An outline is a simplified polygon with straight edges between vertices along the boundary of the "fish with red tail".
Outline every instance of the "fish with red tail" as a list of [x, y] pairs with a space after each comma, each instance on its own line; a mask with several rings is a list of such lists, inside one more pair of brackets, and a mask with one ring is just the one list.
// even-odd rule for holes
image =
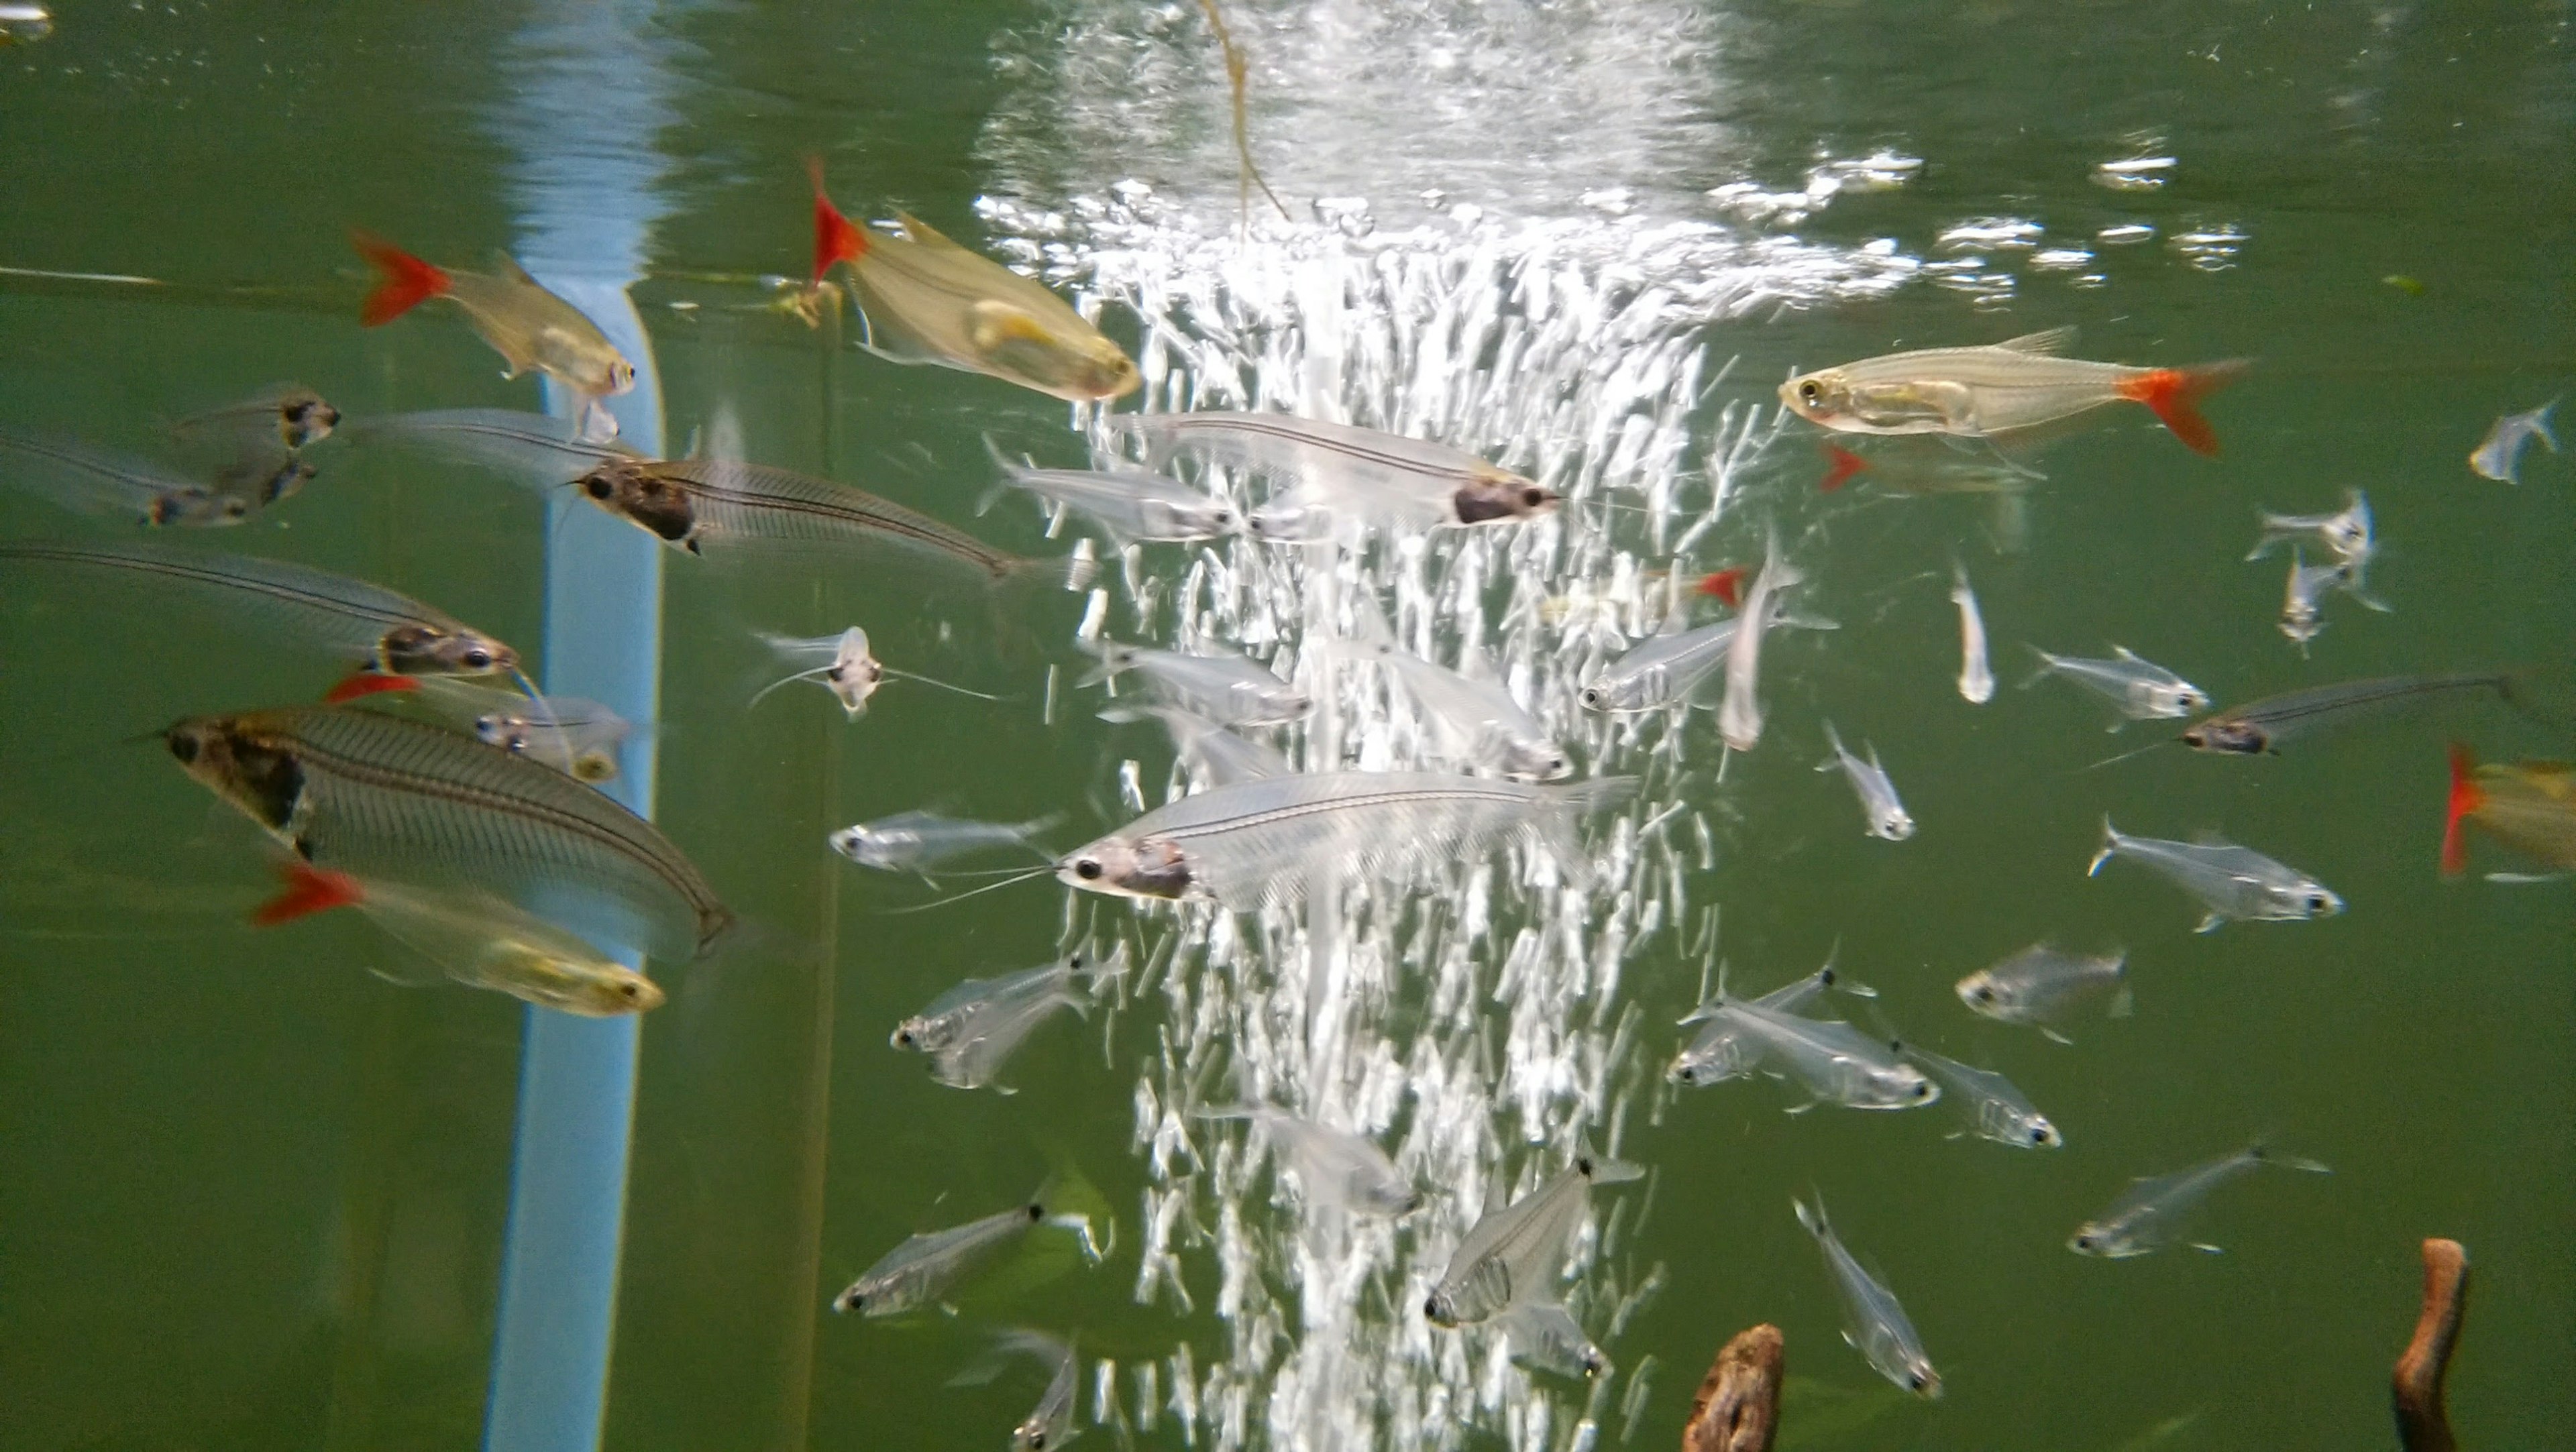
[[2562, 871], [2576, 871], [2576, 768], [2565, 762], [2537, 761], [2478, 763], [2467, 746], [2454, 743], [2450, 753], [2451, 779], [2441, 857], [2444, 874], [2457, 875], [2468, 866], [2464, 826], [2473, 823], [2514, 849]]
[[1797, 415], [1837, 432], [1869, 434], [1936, 434], [1989, 440], [2005, 446], [2034, 437], [2034, 431], [2120, 401], [2145, 404], [2184, 444], [2205, 455], [2220, 452], [2215, 432], [2198, 410], [2198, 400], [2241, 375], [2247, 365], [2242, 359], [2184, 368], [2141, 367], [2060, 357], [2076, 336], [2073, 327], [2060, 327], [1991, 345], [1928, 349], [1892, 354], [1795, 376], [1781, 386], [1780, 398]]
[[[379, 281], [362, 306], [361, 323], [371, 328], [388, 323], [435, 297], [457, 305], [477, 334], [507, 361], [509, 378], [533, 371], [550, 376], [594, 405], [601, 398], [628, 393], [636, 381], [633, 365], [585, 314], [538, 283], [508, 253], [495, 253], [495, 275], [435, 266], [374, 234], [353, 229], [351, 243], [379, 273]], [[599, 438], [615, 437], [615, 421], [596, 406], [585, 409], [585, 431]]]

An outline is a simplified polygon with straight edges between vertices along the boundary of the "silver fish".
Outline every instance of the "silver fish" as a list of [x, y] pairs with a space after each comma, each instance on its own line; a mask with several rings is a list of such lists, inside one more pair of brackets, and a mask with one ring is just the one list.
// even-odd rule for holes
[[1764, 717], [1757, 693], [1761, 643], [1767, 628], [1777, 615], [1780, 593], [1805, 581], [1803, 573], [1783, 559], [1776, 531], [1767, 541], [1763, 565], [1746, 593], [1739, 628], [1729, 644], [1726, 661], [1725, 694], [1719, 709], [1719, 731], [1730, 751], [1749, 751], [1759, 742]]
[[1060, 815], [1052, 814], [1018, 823], [998, 823], [947, 818], [923, 811], [911, 811], [846, 827], [830, 834], [827, 840], [832, 850], [863, 867], [892, 872], [910, 872], [925, 876], [957, 858], [997, 848], [1021, 848], [1045, 858], [1048, 854], [1030, 839], [1062, 821]]
[[1239, 522], [1232, 505], [1157, 474], [1128, 467], [1097, 471], [1040, 469], [1006, 459], [987, 439], [987, 447], [1006, 476], [1003, 487], [1020, 490], [1087, 519], [1113, 542], [1182, 542], [1220, 538], [1239, 532]]
[[1991, 700], [1995, 689], [1995, 681], [1990, 668], [1987, 638], [1978, 603], [1963, 566], [1954, 562], [1954, 583], [1949, 596], [1959, 611], [1962, 646], [1962, 665], [1957, 684], [1960, 697], [1973, 704], [1984, 704]]
[[996, 1074], [1024, 1040], [1059, 1009], [1069, 1008], [1085, 1018], [1102, 982], [1123, 977], [1128, 965], [1123, 942], [1099, 962], [1088, 948], [1075, 951], [1058, 962], [993, 979], [967, 979], [957, 984], [917, 1015], [904, 1020], [889, 1038], [894, 1047], [930, 1055], [932, 1078], [946, 1086], [971, 1089], [993, 1086]]
[[[1765, 1040], [1741, 1020], [1720, 1012], [1730, 1001], [1721, 989], [1719, 997], [1702, 1004], [1679, 1022], [1686, 1026], [1695, 1022], [1703, 1025], [1666, 1071], [1668, 1080], [1686, 1087], [1700, 1087], [1751, 1074], [1759, 1064]], [[1783, 1015], [1798, 1014], [1831, 989], [1862, 997], [1876, 997], [1874, 990], [1846, 979], [1829, 961], [1825, 966], [1752, 1001], [1758, 1007]]]
[[[2267, 1165], [2314, 1173], [2331, 1173], [2329, 1167], [2313, 1160], [2277, 1155], [2258, 1142], [2239, 1152], [2163, 1176], [2135, 1179], [2099, 1218], [2085, 1223], [2070, 1238], [2068, 1247], [2078, 1253], [2108, 1259], [2129, 1258], [2148, 1254], [2178, 1242], [2190, 1217], [2217, 1187]], [[2216, 1253], [2218, 1246], [2196, 1242], [2195, 1248]]]
[[1877, 1371], [1894, 1384], [1929, 1400], [1942, 1396], [1942, 1383], [1900, 1303], [1891, 1291], [1872, 1276], [1846, 1248], [1830, 1226], [1819, 1196], [1814, 1205], [1792, 1198], [1798, 1221], [1816, 1240], [1844, 1309], [1843, 1337]]
[[1923, 1066], [1951, 1093], [1970, 1118], [1976, 1136], [2018, 1148], [2058, 1148], [2065, 1142], [2057, 1129], [2007, 1078], [1996, 1072], [1968, 1065], [1910, 1043], [1899, 1043], [1896, 1050]]
[[2289, 515], [2261, 512], [2258, 516], [2260, 538], [2245, 558], [2248, 563], [2265, 557], [2279, 544], [2312, 539], [2337, 560], [2350, 564], [2366, 560], [2376, 552], [2371, 511], [2362, 490], [2346, 490], [2346, 508], [2329, 514]]
[[1559, 502], [1554, 491], [1459, 449], [1364, 428], [1262, 413], [1198, 412], [1118, 416], [1112, 424], [1147, 441], [1149, 458], [1157, 464], [1183, 449], [1267, 475], [1284, 487], [1246, 521], [1255, 537], [1278, 541], [1325, 539], [1344, 523], [1381, 523], [1414, 528], [1504, 522], [1532, 518], [1553, 510]]
[[553, 488], [568, 485], [609, 460], [641, 458], [631, 447], [586, 433], [578, 420], [522, 411], [491, 409], [461, 409], [417, 412], [348, 420], [342, 431], [355, 442], [383, 441], [475, 466], [530, 487]]
[[2301, 872], [2244, 847], [2218, 840], [2187, 842], [2133, 837], [2119, 833], [2105, 817], [2104, 842], [2087, 867], [2088, 877], [2116, 855], [2135, 859], [2199, 899], [2207, 911], [2195, 931], [2206, 933], [2228, 920], [2301, 921], [2337, 914], [2344, 908], [2341, 898]]
[[1587, 710], [1616, 714], [1649, 711], [1687, 700], [1704, 705], [1716, 703], [1693, 698], [1713, 681], [1723, 683], [1718, 670], [1725, 664], [1740, 621], [1732, 617], [1707, 626], [1650, 637], [1607, 666], [1579, 689], [1577, 700]]
[[2328, 564], [2308, 565], [2302, 552], [2295, 549], [2287, 579], [2279, 628], [2306, 656], [2308, 643], [2323, 630], [2319, 598], [2329, 589], [2351, 594], [2369, 608], [2386, 614], [2391, 607], [2365, 591], [2363, 572], [2360, 561], [2339, 561]]
[[2216, 437], [2195, 406], [2200, 397], [2241, 375], [2246, 365], [2237, 360], [2185, 368], [2147, 368], [2058, 357], [2074, 338], [2073, 327], [2059, 327], [1990, 345], [1926, 349], [1893, 354], [1793, 377], [1779, 388], [1783, 403], [1802, 417], [1836, 431], [1879, 434], [1934, 433], [2008, 441], [2121, 400], [2146, 404], [2187, 446], [2207, 455], [2219, 452]]
[[2537, 437], [2553, 455], [2559, 452], [2559, 445], [2549, 425], [2549, 416], [2559, 400], [2555, 399], [2530, 412], [2500, 416], [2468, 459], [2472, 471], [2488, 479], [2517, 485], [2520, 457], [2530, 440]]
[[[2117, 645], [2111, 659], [2062, 657], [2032, 646], [2043, 667], [2022, 684], [2025, 689], [2054, 674], [2107, 698], [2125, 720], [2182, 718], [2208, 709], [2211, 699], [2206, 692], [2174, 673]], [[2121, 723], [2115, 721], [2109, 729], [2118, 730]]]
[[144, 461], [57, 439], [0, 430], [0, 479], [66, 510], [84, 514], [118, 516], [154, 526], [215, 527], [241, 524], [256, 512], [262, 502]]
[[1553, 1300], [1538, 1300], [1519, 1303], [1504, 1311], [1496, 1321], [1506, 1336], [1512, 1362], [1525, 1368], [1584, 1381], [1597, 1380], [1611, 1369], [1607, 1357], [1585, 1334], [1563, 1303]]
[[1519, 1305], [1556, 1301], [1555, 1287], [1594, 1186], [1638, 1180], [1646, 1173], [1640, 1166], [1596, 1157], [1587, 1145], [1579, 1145], [1571, 1165], [1530, 1194], [1504, 1207], [1489, 1211], [1468, 1231], [1424, 1305], [1427, 1320], [1446, 1328], [1489, 1320]]
[[2057, 1026], [2098, 1000], [2108, 999], [2107, 1017], [2126, 1017], [2133, 1009], [2133, 996], [2125, 978], [2125, 953], [2092, 956], [2067, 953], [2048, 943], [2038, 943], [1959, 980], [1954, 989], [1970, 1011], [2006, 1024], [2036, 1026], [2052, 1041], [2072, 1044]]
[[1431, 773], [1330, 772], [1301, 774], [1219, 787], [1166, 805], [1060, 859], [1057, 876], [1082, 890], [1151, 899], [1212, 899], [1233, 910], [1250, 910], [1295, 900], [1320, 876], [1383, 878], [1476, 854], [1500, 837], [1536, 836], [1571, 880], [1589, 880], [1589, 865], [1574, 831], [1583, 808], [1623, 797], [1634, 789], [1633, 777], [1541, 785]]
[[2277, 751], [2278, 745], [2298, 735], [2378, 712], [2421, 703], [2454, 692], [2495, 691], [2507, 704], [2519, 705], [2513, 676], [2500, 673], [2462, 673], [2443, 675], [2387, 677], [2335, 683], [2272, 696], [2224, 711], [2191, 725], [2178, 739], [2197, 750], [2217, 754], [2251, 755]]
[[1294, 767], [1274, 748], [1238, 735], [1208, 719], [1178, 707], [1146, 704], [1112, 707], [1097, 713], [1100, 720], [1123, 724], [1151, 719], [1164, 725], [1182, 759], [1205, 778], [1209, 785], [1224, 785], [1290, 774]]
[[888, 678], [910, 680], [987, 701], [1001, 698], [928, 677], [888, 667], [873, 656], [869, 636], [863, 628], [853, 626], [837, 635], [794, 637], [763, 632], [758, 637], [773, 653], [793, 664], [816, 663], [766, 685], [753, 695], [746, 706], [755, 705], [777, 690], [799, 681], [813, 681], [830, 691], [842, 706], [849, 721], [863, 717], [874, 694]]
[[1855, 792], [1863, 809], [1867, 834], [1887, 841], [1904, 841], [1913, 836], [1917, 826], [1901, 802], [1872, 745], [1866, 744], [1870, 757], [1865, 761], [1847, 751], [1831, 721], [1824, 722], [1825, 734], [1834, 759], [1818, 764], [1817, 771], [1841, 770]]
[[573, 696], [533, 696], [476, 681], [439, 677], [419, 680], [415, 693], [434, 714], [488, 744], [539, 762], [594, 785], [614, 778], [618, 773], [617, 749], [633, 730], [632, 724], [605, 704]]
[[1053, 1369], [1050, 1381], [1038, 1403], [1013, 1431], [1012, 1452], [1050, 1452], [1067, 1444], [1076, 1437], [1076, 1385], [1080, 1361], [1073, 1346], [1041, 1333], [1023, 1330], [1003, 1334], [1003, 1347], [1027, 1353]]
[[1515, 781], [1561, 780], [1574, 770], [1566, 752], [1498, 680], [1447, 669], [1401, 648], [1390, 638], [1380, 637], [1334, 645], [1337, 652], [1385, 666], [1432, 727], [1440, 758], [1458, 766], [1486, 768]]
[[1736, 1023], [1758, 1044], [1766, 1072], [1795, 1082], [1811, 1097], [1788, 1111], [1794, 1115], [1821, 1103], [1862, 1110], [1897, 1110], [1926, 1106], [1940, 1099], [1940, 1088], [1881, 1040], [1864, 1034], [1845, 1021], [1812, 1019], [1732, 999], [1719, 1005], [1716, 1017]]
[[1100, 663], [1077, 680], [1076, 685], [1097, 684], [1132, 670], [1147, 679], [1164, 697], [1193, 708], [1223, 725], [1272, 725], [1300, 719], [1313, 711], [1313, 699], [1257, 662], [1235, 653], [1201, 654], [1140, 647], [1103, 639], [1083, 645]]
[[1311, 1122], [1266, 1105], [1244, 1105], [1199, 1111], [1201, 1119], [1248, 1119], [1296, 1178], [1308, 1202], [1330, 1211], [1399, 1218], [1419, 1208], [1423, 1197], [1376, 1145], [1362, 1136]]
[[856, 1311], [869, 1318], [896, 1315], [936, 1303], [987, 1258], [1051, 1219], [1043, 1192], [1026, 1203], [946, 1230], [911, 1236], [881, 1258], [831, 1302], [834, 1311], [845, 1314]]

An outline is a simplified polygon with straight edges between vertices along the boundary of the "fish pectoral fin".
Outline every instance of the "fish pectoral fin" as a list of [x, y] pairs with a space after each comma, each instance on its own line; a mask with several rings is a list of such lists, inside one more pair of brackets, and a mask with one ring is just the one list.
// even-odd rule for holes
[[2214, 1244], [2203, 1242], [2191, 1242], [2190, 1248], [2204, 1253], [2216, 1255], [2225, 1253], [2223, 1247]]
[[1803, 1114], [1817, 1106], [1819, 1101], [1811, 1098], [1802, 1103], [1788, 1107], [1783, 1111], [1787, 1114], [1793, 1116]]
[[2222, 914], [2212, 912], [2205, 915], [2193, 931], [2197, 934], [2204, 934], [2214, 931], [2227, 920]]

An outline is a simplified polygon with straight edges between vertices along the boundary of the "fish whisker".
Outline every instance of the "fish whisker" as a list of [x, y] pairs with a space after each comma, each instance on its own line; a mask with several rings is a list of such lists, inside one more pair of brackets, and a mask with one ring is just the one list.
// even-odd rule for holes
[[998, 881], [963, 892], [912, 907], [882, 910], [885, 915], [907, 915], [930, 910], [1053, 873], [1054, 868], [1051, 862], [1045, 866], [1021, 872]]

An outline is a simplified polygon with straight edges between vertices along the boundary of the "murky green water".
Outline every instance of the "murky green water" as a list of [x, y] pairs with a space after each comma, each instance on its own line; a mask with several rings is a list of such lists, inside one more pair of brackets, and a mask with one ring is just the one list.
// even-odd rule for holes
[[[2574, 468], [2535, 450], [2517, 490], [2469, 475], [2461, 459], [2497, 413], [2535, 407], [2576, 379], [2576, 13], [2565, 6], [1231, 6], [1254, 63], [1253, 144], [1298, 221], [1236, 235], [1221, 71], [1194, 6], [67, 6], [42, 43], [0, 51], [0, 421], [140, 446], [158, 422], [293, 377], [354, 415], [453, 406], [538, 406], [460, 324], [432, 314], [364, 332], [352, 223], [466, 263], [497, 245], [567, 273], [636, 265], [674, 449], [735, 427], [753, 459], [827, 472], [1033, 553], [1060, 547], [1013, 501], [977, 515], [985, 434], [1071, 464], [1082, 456], [1062, 406], [986, 378], [895, 368], [771, 307], [773, 274], [802, 275], [810, 239], [800, 157], [828, 156], [835, 195], [879, 216], [901, 204], [971, 244], [1043, 259], [1127, 342], [1154, 337], [1155, 407], [1263, 403], [1418, 428], [1492, 451], [1597, 505], [1502, 541], [1354, 561], [1329, 587], [1242, 541], [1207, 559], [1155, 545], [1113, 572], [1106, 623], [1169, 640], [1176, 585], [1198, 571], [1195, 623], [1294, 643], [1332, 589], [1382, 590], [1448, 657], [1470, 605], [1591, 770], [1647, 770], [1649, 806], [1594, 824], [1617, 843], [1665, 806], [1672, 849], [1644, 848], [1590, 903], [1514, 888], [1519, 856], [1415, 894], [1340, 899], [1335, 1011], [1309, 1021], [1307, 950], [1286, 914], [1234, 945], [1196, 912], [1076, 904], [1046, 883], [915, 915], [916, 885], [861, 877], [821, 848], [827, 830], [935, 804], [989, 818], [1065, 813], [1064, 841], [1126, 820], [1120, 762], [1158, 802], [1168, 753], [1137, 729], [1101, 726], [1071, 674], [1073, 597], [990, 619], [861, 570], [667, 563], [657, 817], [747, 917], [826, 948], [664, 970], [670, 1004], [648, 1016], [611, 1383], [611, 1447], [995, 1447], [1037, 1398], [1028, 1366], [960, 1388], [990, 1326], [1078, 1331], [1138, 1446], [1668, 1446], [1713, 1348], [1753, 1321], [1786, 1329], [1794, 1382], [1783, 1447], [2366, 1447], [2387, 1442], [2385, 1379], [2418, 1291], [2415, 1243], [2463, 1240], [2478, 1268], [2453, 1420], [2472, 1447], [2542, 1447], [2576, 1421], [2576, 1105], [2567, 886], [2445, 882], [2436, 873], [2444, 742], [2493, 756], [2564, 754], [2547, 732], [2496, 710], [2410, 719], [2319, 741], [2275, 761], [2157, 755], [2081, 773], [2122, 743], [2059, 689], [2013, 691], [2027, 641], [2064, 652], [2119, 642], [2184, 671], [2223, 702], [2321, 681], [2485, 664], [2534, 671], [2541, 695], [2566, 700]], [[458, 1447], [481, 1434], [506, 1196], [522, 1009], [497, 995], [401, 988], [364, 972], [392, 951], [364, 921], [319, 919], [265, 935], [239, 925], [266, 887], [249, 829], [155, 748], [116, 743], [182, 715], [311, 697], [327, 677], [218, 623], [137, 616], [51, 586], [0, 589], [0, 700], [13, 738], [0, 938], [0, 1447]], [[1998, 554], [1979, 503], [1839, 493], [1802, 426], [1772, 435], [1771, 390], [1791, 365], [2083, 326], [2083, 356], [2260, 366], [2210, 407], [2226, 453], [2192, 456], [2134, 412], [2047, 454], [2024, 550]], [[1756, 987], [1811, 969], [1834, 942], [1909, 1038], [2008, 1072], [2067, 1132], [2050, 1155], [1943, 1138], [1949, 1113], [1787, 1115], [1771, 1084], [1729, 1084], [1676, 1097], [1658, 1078], [1702, 972], [1689, 940], [1714, 904], [1722, 953]], [[1662, 567], [1711, 507], [1710, 440], [1750, 430], [1685, 569], [1749, 560], [1778, 522], [1842, 629], [1782, 644], [1768, 663], [1772, 734], [1717, 778], [1711, 720], [1578, 720], [1561, 694], [1582, 656], [1564, 599]], [[503, 480], [334, 445], [307, 493], [220, 542], [325, 565], [426, 597], [531, 646], [540, 634], [543, 505]], [[1429, 1331], [1419, 1294], [1492, 1184], [1524, 1187], [1559, 1164], [1580, 1124], [1655, 1169], [1599, 1198], [1574, 1309], [1618, 1367], [1598, 1389], [1504, 1368], [1497, 1336]], [[1075, 923], [1167, 951], [1149, 992], [1088, 1027], [1053, 1025], [1012, 1066], [1019, 1094], [959, 1093], [885, 1045], [895, 1021], [962, 977], [1040, 963]], [[1267, 1091], [1365, 1126], [1423, 1178], [1436, 1203], [1414, 1222], [1301, 1242], [1298, 1215], [1175, 1098]], [[833, 1292], [905, 1235], [986, 1214], [1069, 1164], [1118, 1222], [1098, 1270], [1052, 1241], [980, 1284], [957, 1318], [853, 1323], [824, 1310]], [[2109, 811], [2127, 830], [2183, 837], [2203, 827], [2314, 872], [2351, 904], [2323, 923], [2191, 931], [2193, 910], [2140, 871], [2082, 866]], [[2112, 1263], [2069, 1254], [2064, 1238], [2131, 1176], [2192, 1163], [2263, 1132], [2336, 1170], [2226, 1192], [2201, 1228], [2228, 1249]], [[1972, 1018], [1950, 996], [1958, 976], [2038, 937], [2129, 948], [2139, 1011], [2068, 1048]], [[2319, 510], [2370, 491], [2385, 616], [2336, 600], [2310, 659], [2274, 630], [2279, 564], [2241, 565], [2256, 508]], [[1902, 1297], [1948, 1381], [1929, 1407], [1883, 1385], [1839, 1340], [1825, 1279], [1787, 1207], [1813, 1186]], [[747, 633], [867, 626], [888, 662], [1016, 698], [996, 705], [897, 684], [847, 726], [820, 691], [742, 706], [760, 676]], [[1809, 772], [1828, 716], [1880, 746], [1921, 834], [1866, 840], [1841, 783]], [[1954, 694], [1955, 619], [1943, 594], [1951, 554], [1974, 572], [2007, 688], [1975, 709]], [[1383, 767], [1408, 741], [1353, 693], [1338, 731]], [[114, 535], [0, 492], [0, 532]], [[1891, 190], [1810, 184], [1876, 153], [1922, 160]], [[2160, 188], [2117, 191], [2099, 163], [2170, 156]]]

